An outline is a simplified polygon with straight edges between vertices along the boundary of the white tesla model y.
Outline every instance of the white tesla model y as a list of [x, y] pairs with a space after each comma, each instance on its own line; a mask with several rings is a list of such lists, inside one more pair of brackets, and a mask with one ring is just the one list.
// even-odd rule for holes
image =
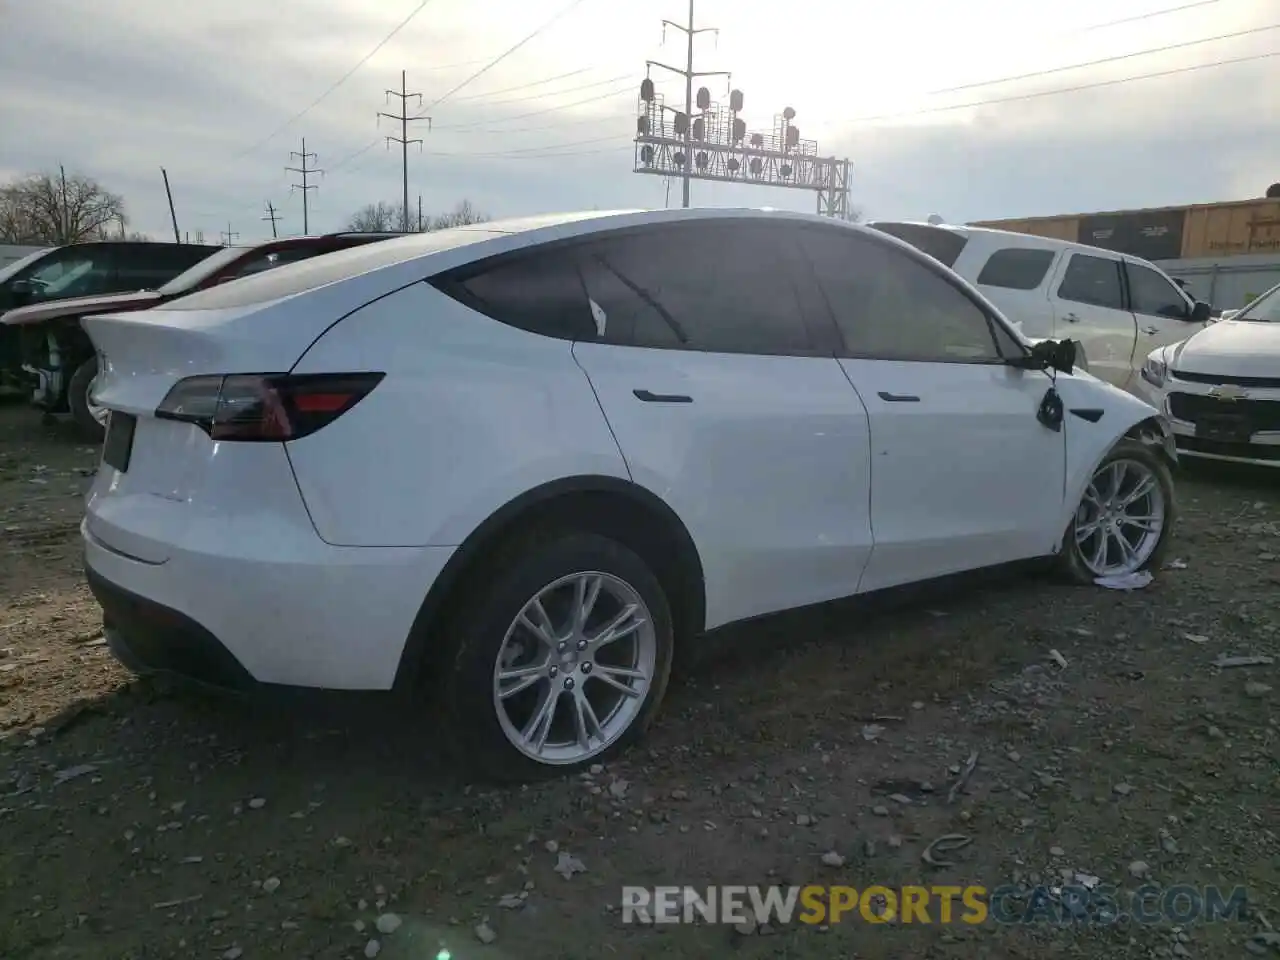
[[1155, 562], [1173, 526], [1172, 445], [1164, 420], [1143, 402], [1070, 367], [1069, 349], [1027, 343], [984, 297], [933, 259], [880, 232], [803, 214], [742, 209], [577, 214], [491, 223], [396, 239], [314, 259], [183, 298], [157, 310], [84, 320], [101, 360], [96, 399], [112, 413], [83, 528], [87, 573], [116, 656], [139, 671], [173, 671], [230, 688], [275, 685], [407, 692], [446, 713], [450, 740], [482, 773], [520, 777], [582, 767], [634, 740], [659, 709], [675, 649], [729, 622], [985, 566], [1053, 554], [1077, 581], [1133, 572]]

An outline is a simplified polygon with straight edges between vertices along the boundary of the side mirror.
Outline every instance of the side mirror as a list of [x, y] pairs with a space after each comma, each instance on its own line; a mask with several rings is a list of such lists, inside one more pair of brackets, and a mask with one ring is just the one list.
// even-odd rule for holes
[[1189, 322], [1195, 323], [1203, 325], [1211, 319], [1212, 313], [1212, 306], [1204, 301], [1196, 301], [1193, 308], [1190, 313]]
[[1052, 369], [1069, 375], [1076, 367], [1077, 349], [1075, 341], [1068, 340], [1040, 340], [1033, 344], [1028, 357], [1013, 364], [1026, 369], [1043, 370]]

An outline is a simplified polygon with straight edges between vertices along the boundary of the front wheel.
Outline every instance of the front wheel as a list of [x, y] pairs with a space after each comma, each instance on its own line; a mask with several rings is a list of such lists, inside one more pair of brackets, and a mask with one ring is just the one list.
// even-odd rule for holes
[[519, 780], [576, 772], [623, 749], [641, 736], [657, 712], [668, 682], [674, 644], [672, 619], [662, 586], [644, 561], [623, 544], [594, 534], [568, 533], [519, 546], [498, 561], [486, 588], [472, 593], [449, 629], [449, 659], [441, 676], [447, 728], [444, 734], [465, 764], [488, 779]]
[[1083, 497], [1065, 533], [1060, 560], [1067, 577], [1079, 583], [1092, 583], [1098, 578], [1130, 575], [1157, 565], [1166, 550], [1176, 519], [1176, 503], [1172, 478], [1167, 463], [1145, 443], [1127, 439], [1120, 441], [1098, 465], [1084, 491]]
[[97, 358], [93, 357], [83, 362], [73, 374], [68, 385], [68, 406], [78, 430], [85, 440], [99, 444], [104, 440], [108, 415], [107, 409], [94, 403], [92, 397], [92, 392], [98, 372]]

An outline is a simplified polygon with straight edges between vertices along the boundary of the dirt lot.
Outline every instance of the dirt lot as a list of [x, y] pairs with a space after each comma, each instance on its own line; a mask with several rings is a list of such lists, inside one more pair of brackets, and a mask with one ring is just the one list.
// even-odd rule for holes
[[[437, 758], [422, 730], [386, 710], [361, 705], [281, 706], [198, 697], [135, 681], [99, 645], [99, 611], [81, 581], [75, 525], [96, 454], [24, 410], [0, 410], [0, 957], [433, 958], [444, 945], [457, 957], [957, 957], [1243, 957], [1280, 951], [1280, 666], [1217, 668], [1220, 655], [1280, 655], [1280, 483], [1261, 471], [1183, 470], [1179, 479], [1184, 518], [1169, 566], [1148, 589], [1129, 594], [1067, 587], [1024, 575], [942, 589], [879, 609], [857, 606], [765, 624], [730, 639], [723, 656], [676, 683], [648, 748], [588, 777], [493, 793], [459, 783]], [[1241, 919], [1214, 923], [957, 925], [847, 922], [738, 931], [729, 926], [623, 926], [618, 909], [622, 884], [913, 884], [1052, 885], [1071, 884], [1247, 887], [1248, 903]], [[972, 839], [938, 868], [921, 861], [929, 842], [948, 833]], [[947, 797], [972, 752], [979, 758], [965, 789]], [[565, 852], [586, 868], [566, 879], [554, 871]], [[387, 912], [403, 922], [389, 935], [374, 925]]]

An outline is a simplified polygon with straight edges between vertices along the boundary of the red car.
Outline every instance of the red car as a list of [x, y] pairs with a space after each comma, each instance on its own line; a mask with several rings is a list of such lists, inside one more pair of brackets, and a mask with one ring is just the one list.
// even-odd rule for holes
[[90, 391], [97, 374], [97, 356], [79, 321], [89, 315], [149, 309], [197, 291], [289, 263], [401, 235], [394, 233], [338, 233], [329, 235], [278, 239], [252, 246], [234, 246], [221, 249], [157, 289], [50, 301], [12, 309], [0, 316], [0, 323], [18, 329], [20, 373], [32, 388], [32, 401], [50, 416], [68, 411], [87, 439], [102, 441], [105, 429], [105, 411], [93, 404]]

